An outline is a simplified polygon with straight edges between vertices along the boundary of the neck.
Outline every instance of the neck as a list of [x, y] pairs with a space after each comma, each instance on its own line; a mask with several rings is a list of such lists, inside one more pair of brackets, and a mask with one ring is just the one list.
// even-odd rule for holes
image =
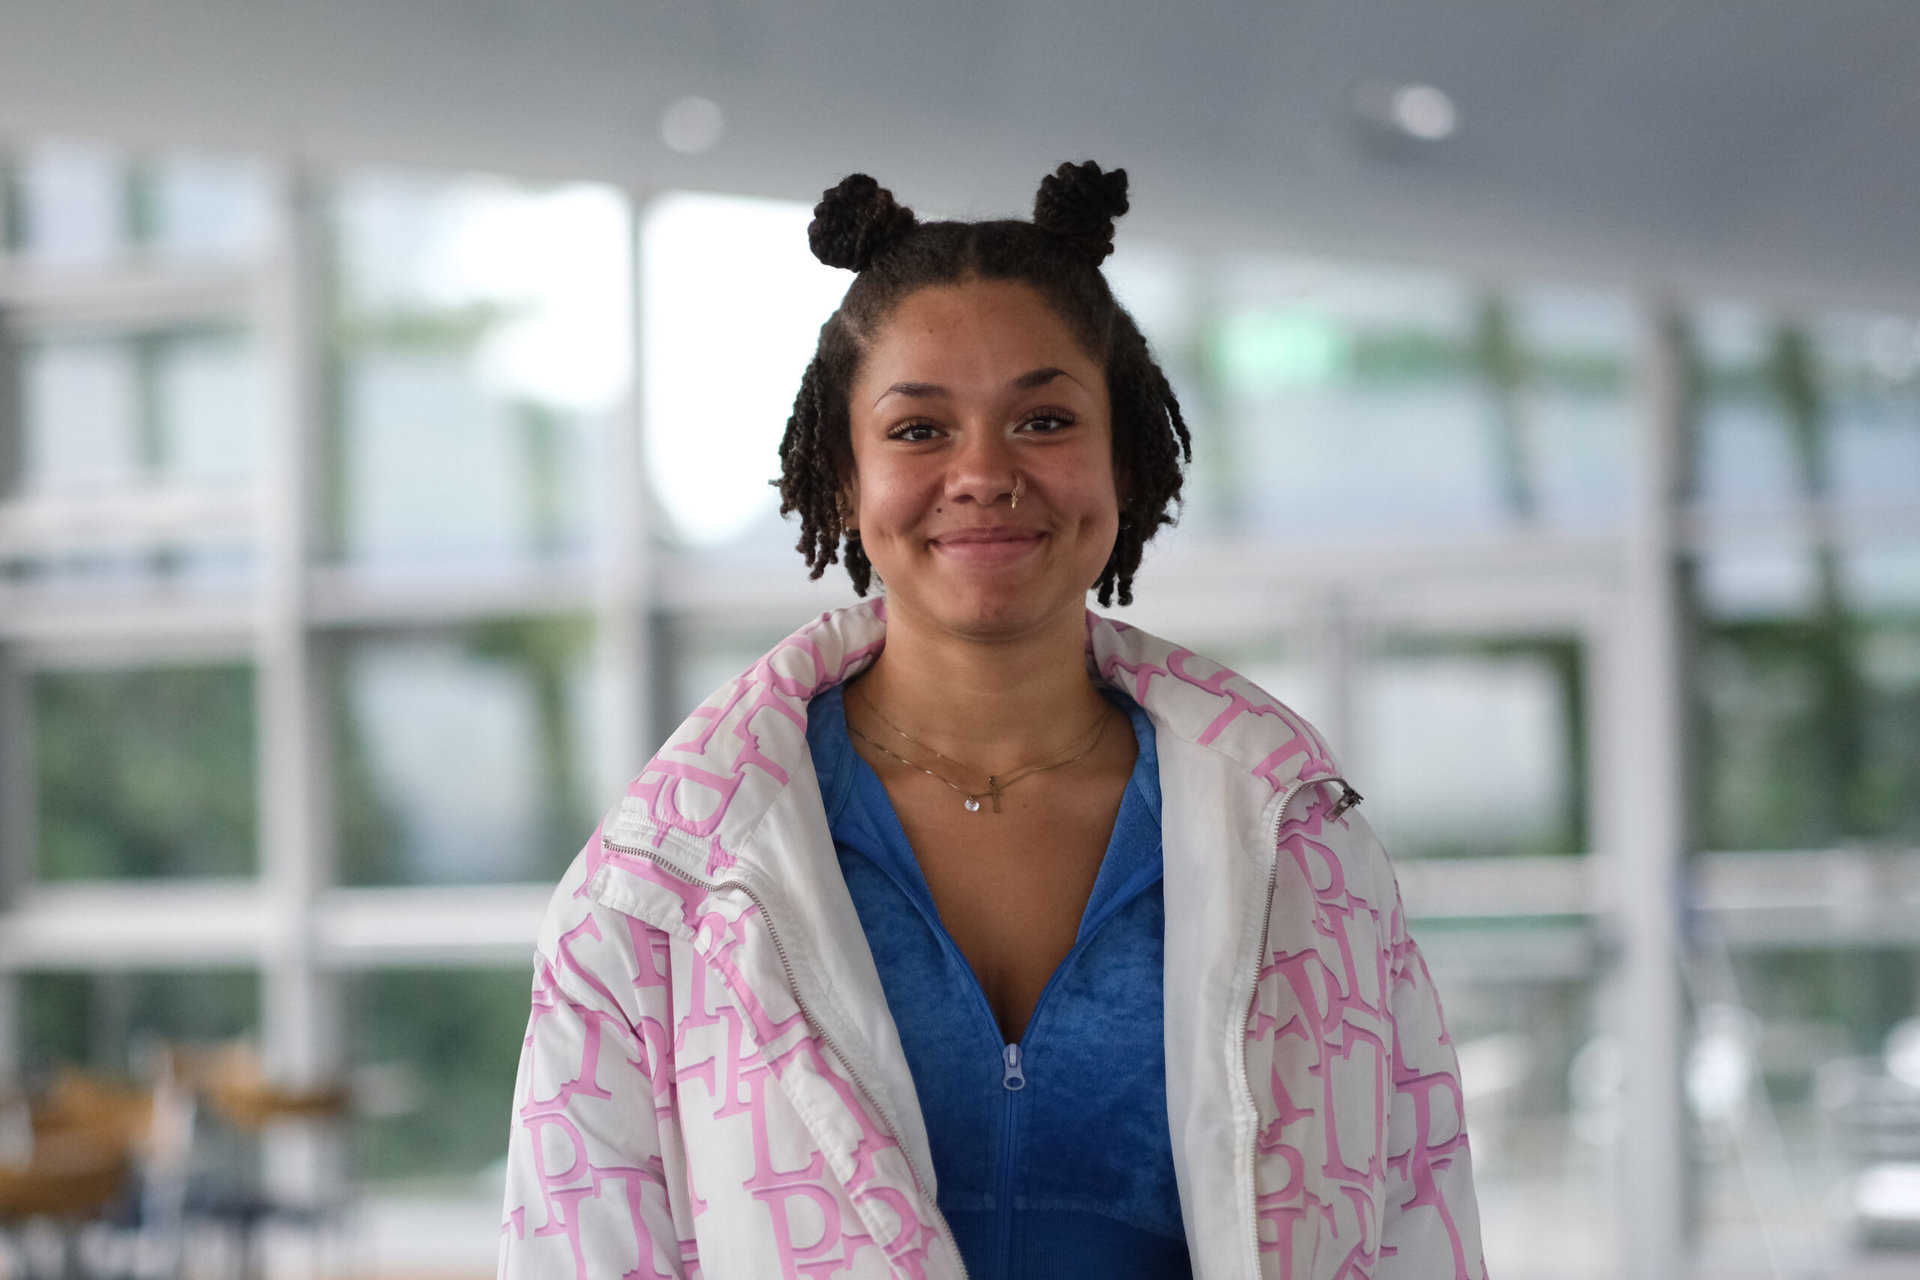
[[863, 728], [861, 698], [934, 750], [988, 773], [1006, 772], [1056, 753], [1085, 735], [1105, 704], [1087, 673], [1084, 613], [1074, 613], [1030, 634], [988, 641], [925, 631], [890, 613], [886, 646], [873, 665], [853, 683], [848, 711]]

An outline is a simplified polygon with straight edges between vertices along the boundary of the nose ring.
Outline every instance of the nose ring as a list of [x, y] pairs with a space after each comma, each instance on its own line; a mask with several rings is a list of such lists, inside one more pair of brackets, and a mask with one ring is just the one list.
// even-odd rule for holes
[[1016, 510], [1023, 490], [1024, 477], [1020, 473], [1016, 473], [1013, 486], [1010, 495], [1010, 510]]

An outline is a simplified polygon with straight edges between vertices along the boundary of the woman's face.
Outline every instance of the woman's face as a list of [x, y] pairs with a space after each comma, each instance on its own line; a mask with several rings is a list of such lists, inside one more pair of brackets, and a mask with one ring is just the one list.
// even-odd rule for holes
[[[1007, 638], [1033, 632], [1070, 614], [1077, 625], [1087, 593], [1109, 558], [1119, 526], [1109, 402], [1104, 368], [1086, 353], [1040, 294], [1019, 282], [977, 281], [919, 289], [900, 301], [865, 353], [849, 394], [853, 470], [847, 488], [863, 547], [886, 587], [890, 615], [976, 638]], [[1017, 480], [1020, 488], [1017, 508], [1009, 502]]]

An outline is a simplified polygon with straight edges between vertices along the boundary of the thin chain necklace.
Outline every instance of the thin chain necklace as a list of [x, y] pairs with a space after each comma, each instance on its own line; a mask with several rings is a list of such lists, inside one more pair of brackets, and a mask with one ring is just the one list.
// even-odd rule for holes
[[[1029, 776], [1071, 764], [1089, 755], [1101, 743], [1110, 718], [1103, 708], [1088, 732], [1077, 737], [1061, 757], [1023, 767], [1003, 777], [988, 774], [986, 792], [972, 791], [941, 773], [904, 756], [848, 723], [849, 731], [889, 757], [910, 768], [939, 780], [964, 797], [962, 806], [969, 812], [979, 812], [982, 807], [981, 794], [991, 799], [994, 813], [1002, 812], [1001, 795], [1008, 787]], [[948, 763], [973, 773], [982, 772], [950, 757], [916, 738], [886, 717], [864, 693], [858, 693], [861, 703], [885, 725], [903, 738]], [[1072, 748], [1090, 737], [1085, 746], [1076, 751]]]

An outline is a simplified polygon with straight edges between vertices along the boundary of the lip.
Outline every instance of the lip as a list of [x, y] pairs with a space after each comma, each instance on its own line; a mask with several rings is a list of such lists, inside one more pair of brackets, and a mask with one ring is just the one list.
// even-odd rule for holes
[[931, 540], [932, 547], [944, 555], [969, 563], [988, 565], [1008, 563], [1019, 558], [1038, 546], [1046, 535], [1041, 530], [1009, 527], [983, 527], [953, 530]]

